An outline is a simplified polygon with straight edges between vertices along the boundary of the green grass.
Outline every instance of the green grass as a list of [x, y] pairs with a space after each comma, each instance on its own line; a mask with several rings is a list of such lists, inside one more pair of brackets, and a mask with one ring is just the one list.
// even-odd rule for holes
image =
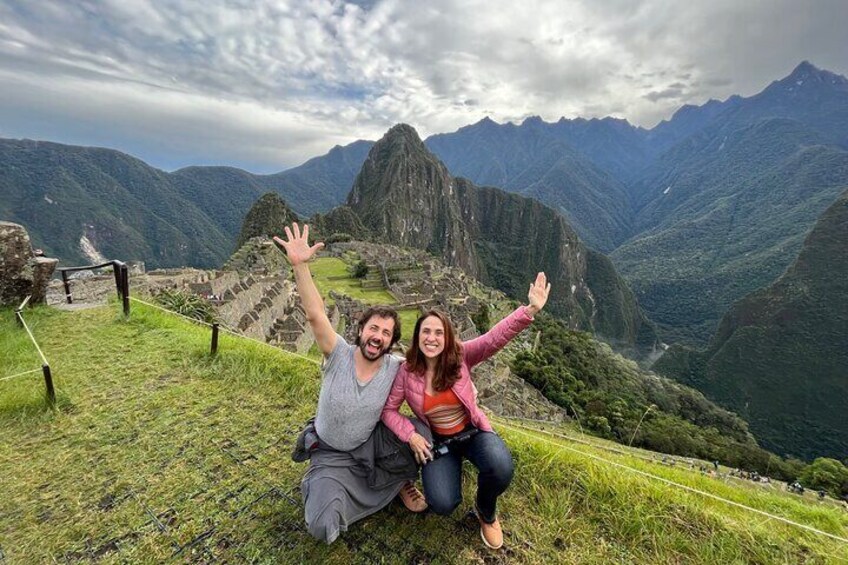
[[402, 337], [402, 341], [408, 344], [411, 340], [416, 322], [420, 314], [420, 310], [416, 308], [399, 309], [398, 313], [401, 321]]
[[328, 296], [329, 291], [333, 290], [369, 304], [393, 304], [397, 301], [391, 294], [384, 290], [366, 290], [361, 287], [360, 280], [352, 277], [345, 262], [340, 259], [332, 257], [322, 257], [310, 263], [310, 268], [317, 287], [323, 296]]
[[[561, 562], [602, 563], [829, 563], [848, 558], [848, 550], [838, 543], [693, 494], [683, 493], [564, 448], [573, 444], [501, 423], [498, 428], [513, 451], [517, 474], [500, 507], [507, 543], [499, 553], [484, 550], [473, 522], [463, 515], [473, 502], [474, 474], [466, 467], [463, 504], [454, 516], [410, 515], [397, 504], [359, 523], [329, 547], [314, 542], [303, 530], [298, 484], [306, 465], [292, 463], [288, 455], [297, 429], [315, 410], [319, 378], [316, 364], [250, 341], [222, 334], [217, 357], [208, 356], [209, 330], [134, 303], [130, 320], [123, 320], [116, 306], [66, 313], [43, 308], [27, 311], [27, 318], [52, 367], [63, 403], [56, 413], [44, 407], [41, 375], [0, 382], [0, 547], [9, 563], [73, 562], [158, 563], [170, 561], [291, 563], [312, 562], [344, 563]], [[747, 487], [713, 481], [679, 468], [670, 469], [599, 451], [602, 457], [668, 477], [848, 537], [848, 513], [820, 506], [804, 504], [783, 493], [764, 494]], [[39, 366], [38, 358], [7, 310], [0, 310], [0, 377]]]
[[[322, 257], [310, 263], [310, 267], [317, 287], [327, 303], [333, 303], [329, 295], [330, 290], [347, 295], [370, 305], [379, 304], [391, 305], [397, 304], [397, 300], [387, 290], [366, 290], [361, 287], [360, 280], [351, 276], [346, 262], [340, 259], [332, 257]], [[402, 330], [402, 340], [408, 343], [420, 312], [417, 308], [406, 308], [399, 311]]]

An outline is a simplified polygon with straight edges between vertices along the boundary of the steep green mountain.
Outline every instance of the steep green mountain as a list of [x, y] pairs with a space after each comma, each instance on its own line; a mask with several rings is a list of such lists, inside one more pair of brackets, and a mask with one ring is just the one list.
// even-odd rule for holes
[[219, 267], [234, 249], [244, 216], [262, 195], [271, 191], [283, 196], [300, 215], [305, 216], [319, 209], [328, 209], [344, 199], [371, 143], [357, 142], [343, 148], [339, 147], [296, 168], [273, 175], [255, 175], [232, 167], [190, 167], [169, 173], [154, 168], [137, 159], [114, 150], [73, 146], [37, 141], [0, 139], [0, 217], [26, 226], [35, 244], [67, 265], [89, 263], [95, 251], [109, 258], [144, 260], [149, 267], [191, 266]]
[[701, 116], [696, 132], [666, 151], [628, 188], [634, 203], [633, 236], [610, 255], [632, 286], [647, 312], [660, 326], [667, 341], [705, 344], [723, 314], [734, 301], [773, 280], [788, 266], [815, 220], [848, 185], [848, 152], [839, 145], [848, 126], [848, 80], [804, 62], [792, 74], [750, 98], [729, 100], [719, 108], [690, 111]]
[[525, 295], [528, 283], [539, 269], [547, 272], [555, 288], [551, 300], [551, 310], [567, 319], [572, 327], [588, 329], [621, 346], [638, 346], [644, 350], [654, 344], [655, 337], [652, 326], [642, 314], [632, 294], [606, 257], [585, 247], [561, 215], [537, 201], [489, 187], [478, 187], [466, 179], [452, 177], [445, 166], [424, 146], [414, 129], [404, 124], [392, 128], [371, 150], [348, 198], [348, 204], [370, 230], [386, 241], [396, 245], [429, 250], [450, 265], [460, 267], [483, 282], [517, 297]]
[[360, 140], [344, 146], [336, 146], [325, 155], [311, 159], [302, 165], [276, 174], [260, 177], [264, 186], [281, 194], [289, 205], [303, 217], [319, 212], [324, 212], [344, 202], [357, 175], [374, 142]]
[[683, 140], [707, 127], [714, 119], [726, 110], [735, 106], [743, 99], [739, 96], [735, 95], [723, 101], [712, 99], [700, 106], [686, 104], [676, 111], [669, 120], [664, 120], [651, 129], [646, 137], [648, 143], [654, 152], [661, 154]]
[[316, 157], [297, 167], [271, 175], [254, 175], [243, 170], [227, 167], [189, 167], [176, 171], [170, 175], [179, 191], [191, 199], [208, 215], [221, 225], [227, 234], [237, 234], [244, 216], [256, 200], [266, 192], [277, 192], [292, 210], [302, 217], [330, 209], [343, 202], [372, 143], [364, 141], [358, 141], [344, 147], [335, 147], [325, 155]]
[[624, 444], [630, 444], [661, 452], [712, 461], [719, 460], [725, 465], [757, 471], [785, 479], [795, 479], [798, 468], [759, 447], [746, 422], [734, 414], [717, 406], [698, 391], [641, 369], [634, 363], [612, 352], [607, 345], [599, 343], [586, 333], [569, 330], [557, 319], [542, 313], [534, 323], [534, 329], [541, 333], [536, 347], [519, 352], [512, 364], [513, 372], [537, 388], [548, 398], [576, 416], [583, 426], [597, 434]]
[[[593, 162], [586, 154], [577, 151], [570, 143], [575, 140], [581, 143], [591, 155], [601, 155], [597, 145], [607, 144], [610, 148], [603, 163], [619, 173], [642, 158], [640, 146], [626, 134], [636, 137], [635, 128], [609, 120], [594, 120], [577, 124], [563, 120], [554, 124], [545, 123], [539, 118], [528, 118], [519, 126], [510, 123], [499, 125], [488, 118], [450, 134], [433, 135], [426, 140], [427, 147], [444, 162], [453, 175], [464, 177], [479, 185], [495, 186], [508, 191], [535, 198], [561, 213], [589, 245], [604, 251], [611, 250], [628, 236], [630, 231], [627, 194], [624, 186], [614, 175]], [[635, 146], [617, 151], [613, 147], [629, 143]], [[609, 160], [617, 158], [623, 161], [613, 164]]]
[[848, 78], [816, 67], [807, 61], [803, 61], [786, 77], [772, 83], [760, 93], [747, 99], [741, 104], [736, 104], [727, 112], [718, 117], [717, 121], [736, 124], [745, 123], [752, 123], [762, 119], [777, 116], [796, 120], [826, 136], [826, 141], [848, 149]]
[[110, 150], [69, 146], [37, 141], [0, 140], [0, 217], [22, 224], [28, 229], [35, 245], [44, 249], [47, 254], [59, 258], [64, 265], [86, 264], [95, 259], [82, 251], [83, 246], [94, 249], [107, 258], [144, 259], [151, 267], [187, 264], [209, 267], [220, 265], [232, 249], [232, 241], [214, 220], [203, 213], [193, 201], [176, 191], [167, 174], [125, 154]]
[[684, 105], [667, 121], [663, 121], [648, 132], [646, 138], [652, 152], [660, 154], [673, 147], [678, 143], [708, 128], [712, 128], [715, 135], [726, 135], [732, 131], [765, 119], [778, 117], [795, 120], [824, 135], [825, 142], [848, 148], [848, 107], [845, 102], [848, 95], [848, 80], [844, 77], [816, 67], [807, 61], [802, 61], [787, 77], [775, 81], [758, 94], [744, 99], [736, 94], [723, 101], [711, 100], [700, 106]]
[[244, 219], [235, 248], [239, 248], [251, 238], [256, 237], [269, 237], [284, 234], [284, 228], [293, 222], [298, 220], [297, 216], [293, 213], [277, 193], [265, 193], [251, 208]]
[[229, 240], [224, 259], [236, 246], [236, 238], [241, 228], [245, 215], [259, 198], [270, 190], [259, 182], [259, 177], [237, 168], [227, 167], [187, 167], [167, 175], [175, 190], [194, 203], [205, 214], [216, 223]]
[[655, 365], [656, 370], [702, 391], [710, 398], [744, 417], [764, 446], [779, 453], [793, 454], [809, 459], [820, 456], [844, 457], [848, 449], [848, 281], [848, 196], [847, 190], [820, 217], [807, 237], [795, 261], [777, 281], [737, 302], [724, 317], [708, 348], [702, 352], [675, 345]]

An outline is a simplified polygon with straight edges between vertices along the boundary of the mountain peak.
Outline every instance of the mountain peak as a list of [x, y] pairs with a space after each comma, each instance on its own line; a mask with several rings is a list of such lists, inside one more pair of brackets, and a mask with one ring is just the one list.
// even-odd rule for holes
[[384, 135], [381, 141], [388, 139], [404, 138], [413, 141], [421, 141], [417, 131], [410, 125], [404, 123], [400, 123], [391, 127]]
[[790, 77], [801, 76], [817, 73], [821, 71], [815, 66], [808, 61], [804, 60], [799, 64], [795, 68], [790, 75]]
[[822, 84], [841, 85], [848, 84], [848, 80], [843, 76], [817, 67], [808, 61], [805, 60], [798, 64], [792, 72], [785, 78], [774, 83], [781, 86], [785, 86], [792, 88], [813, 84]]
[[369, 153], [369, 158], [373, 155], [391, 155], [404, 154], [409, 155], [413, 153], [428, 152], [417, 132], [413, 127], [407, 124], [400, 123], [390, 128], [378, 142], [374, 145]]

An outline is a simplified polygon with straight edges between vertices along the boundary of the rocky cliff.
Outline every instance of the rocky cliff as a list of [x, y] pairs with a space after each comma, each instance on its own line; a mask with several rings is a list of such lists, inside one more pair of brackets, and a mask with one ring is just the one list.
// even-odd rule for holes
[[489, 187], [478, 187], [466, 179], [452, 177], [442, 163], [428, 151], [413, 128], [402, 124], [392, 128], [371, 150], [348, 198], [348, 204], [375, 235], [396, 245], [424, 249], [440, 257], [449, 265], [459, 267], [482, 281], [520, 299], [525, 296], [527, 286], [537, 271], [544, 270], [553, 283], [550, 310], [569, 321], [571, 327], [590, 330], [622, 346], [650, 347], [655, 341], [654, 329], [641, 312], [633, 295], [606, 257], [585, 247], [562, 216], [537, 201]]

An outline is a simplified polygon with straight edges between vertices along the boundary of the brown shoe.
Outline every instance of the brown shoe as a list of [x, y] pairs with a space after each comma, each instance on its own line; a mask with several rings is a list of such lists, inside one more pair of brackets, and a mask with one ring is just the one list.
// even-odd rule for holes
[[428, 505], [422, 493], [416, 488], [412, 482], [406, 482], [402, 488], [399, 495], [406, 508], [412, 512], [417, 513], [422, 512], [428, 508]]
[[489, 548], [495, 550], [500, 549], [503, 545], [503, 534], [501, 526], [497, 517], [491, 524], [484, 521], [478, 510], [476, 513], [480, 526], [481, 537], [485, 545]]

